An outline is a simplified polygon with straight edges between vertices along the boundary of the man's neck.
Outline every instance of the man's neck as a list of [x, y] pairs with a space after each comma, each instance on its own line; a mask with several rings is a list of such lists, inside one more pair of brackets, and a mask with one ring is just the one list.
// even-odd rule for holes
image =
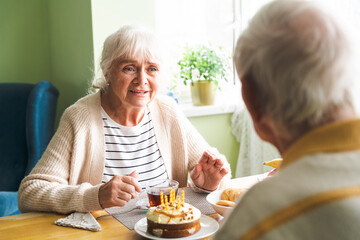
[[273, 124], [271, 124], [273, 130], [272, 133], [273, 137], [271, 137], [272, 140], [270, 141], [279, 151], [282, 156], [286, 152], [288, 148], [304, 135], [308, 132], [314, 129], [319, 127], [330, 123], [339, 122], [351, 119], [358, 117], [356, 113], [353, 108], [343, 108], [332, 112], [327, 116], [324, 117], [320, 124], [311, 127], [307, 124], [299, 125], [295, 127], [296, 131], [290, 131], [283, 127], [277, 127]]

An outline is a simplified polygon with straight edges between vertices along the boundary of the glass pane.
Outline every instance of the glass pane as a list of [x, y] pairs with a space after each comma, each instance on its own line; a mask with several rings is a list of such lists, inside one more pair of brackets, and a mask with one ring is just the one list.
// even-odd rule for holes
[[[183, 98], [188, 98], [189, 90], [183, 84], [180, 78], [175, 79], [174, 75], [178, 72], [178, 67], [177, 63], [182, 57], [184, 46], [194, 46], [204, 44], [209, 45], [214, 47], [221, 46], [225, 48], [227, 53], [231, 56], [234, 42], [234, 6], [233, 8], [234, 0], [224, 0], [220, 1], [216, 0], [156, 0], [155, 15], [155, 21], [156, 31], [162, 39], [166, 39], [167, 44], [167, 53], [169, 56], [170, 77], [176, 86], [179, 96]], [[232, 74], [228, 77], [229, 82], [233, 83], [233, 78]]]

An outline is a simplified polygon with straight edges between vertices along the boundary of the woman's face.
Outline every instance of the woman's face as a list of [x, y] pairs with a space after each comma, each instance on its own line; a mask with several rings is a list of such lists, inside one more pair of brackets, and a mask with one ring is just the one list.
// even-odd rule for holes
[[157, 93], [160, 79], [160, 74], [159, 63], [144, 60], [132, 59], [124, 59], [119, 62], [118, 67], [114, 70], [115, 74], [113, 76], [110, 80], [110, 87], [112, 95], [116, 97], [116, 100], [120, 100], [122, 107], [129, 108], [144, 108], [147, 104], [153, 100]]

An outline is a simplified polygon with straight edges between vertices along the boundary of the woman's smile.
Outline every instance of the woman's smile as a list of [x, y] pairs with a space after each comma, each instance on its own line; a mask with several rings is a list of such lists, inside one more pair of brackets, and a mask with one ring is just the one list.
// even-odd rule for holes
[[148, 90], [129, 90], [129, 92], [136, 96], [141, 96], [139, 97], [147, 95], [150, 91]]

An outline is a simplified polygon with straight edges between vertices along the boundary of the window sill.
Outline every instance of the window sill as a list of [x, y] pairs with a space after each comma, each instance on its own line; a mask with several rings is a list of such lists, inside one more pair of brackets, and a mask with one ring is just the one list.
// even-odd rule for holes
[[194, 117], [205, 116], [221, 114], [233, 113], [235, 110], [236, 104], [218, 104], [207, 106], [195, 106], [191, 104], [193, 103], [181, 103], [183, 104], [179, 104], [180, 109], [182, 110], [186, 117]]

